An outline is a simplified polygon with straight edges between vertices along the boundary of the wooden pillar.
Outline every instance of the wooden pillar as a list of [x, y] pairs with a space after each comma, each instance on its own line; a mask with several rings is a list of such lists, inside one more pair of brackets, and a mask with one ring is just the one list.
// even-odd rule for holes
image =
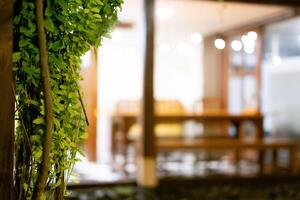
[[154, 123], [155, 119], [154, 114], [154, 88], [153, 84], [154, 74], [154, 15], [154, 0], [144, 0], [144, 28], [145, 32], [144, 39], [144, 69], [143, 90], [142, 109], [142, 113], [140, 118], [142, 126], [142, 135], [140, 143], [141, 147], [141, 150], [137, 159], [137, 182], [141, 187], [148, 188], [153, 188], [157, 185], [156, 168], [155, 136], [154, 133]]
[[97, 159], [97, 116], [98, 118], [97, 111], [97, 56], [97, 49], [93, 48], [91, 50], [91, 56], [87, 59], [91, 59], [91, 61], [90, 65], [85, 67], [86, 68], [81, 69], [81, 74], [84, 80], [79, 84], [81, 85], [83, 92], [83, 96], [86, 112], [88, 118], [89, 124], [87, 128], [88, 136], [84, 143], [84, 150], [89, 161], [95, 162]]
[[14, 191], [13, 190], [13, 172], [14, 150], [14, 96], [12, 87], [14, 87], [13, 75], [12, 70], [13, 33], [12, 31], [13, 27], [13, 23], [12, 19], [13, 15], [13, 0], [1, 0], [0, 3], [0, 189], [1, 199], [9, 200], [13, 198]]

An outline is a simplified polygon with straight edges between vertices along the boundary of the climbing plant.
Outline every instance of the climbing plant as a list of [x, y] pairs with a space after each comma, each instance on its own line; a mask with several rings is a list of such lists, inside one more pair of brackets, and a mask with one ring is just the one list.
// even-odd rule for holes
[[[44, 17], [47, 45], [49, 70], [53, 102], [54, 127], [51, 145], [50, 162], [47, 181], [43, 198], [56, 199], [65, 191], [65, 186], [74, 165], [78, 161], [76, 154], [81, 153], [80, 146], [81, 142], [88, 136], [85, 130], [87, 122], [82, 103], [80, 88], [77, 82], [82, 79], [79, 73], [80, 63], [80, 57], [92, 47], [99, 46], [103, 37], [107, 36], [117, 19], [117, 14], [124, 0], [44, 0]], [[42, 88], [38, 40], [35, 10], [35, 2], [31, 0], [18, 0], [15, 5], [14, 22], [14, 52], [13, 56], [16, 78], [16, 105], [17, 109], [16, 116], [16, 166], [15, 175], [17, 199], [32, 199], [37, 186], [38, 177], [41, 172], [40, 167], [42, 159], [45, 130], [45, 104], [43, 99], [44, 95]]]

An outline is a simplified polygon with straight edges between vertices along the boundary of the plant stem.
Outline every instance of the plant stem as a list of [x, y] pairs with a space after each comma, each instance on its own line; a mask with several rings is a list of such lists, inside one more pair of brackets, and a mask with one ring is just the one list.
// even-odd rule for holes
[[51, 94], [50, 75], [48, 63], [48, 59], [46, 43], [46, 37], [44, 27], [43, 3], [43, 0], [36, 0], [36, 15], [38, 35], [39, 52], [41, 72], [42, 85], [43, 89], [43, 96], [45, 108], [45, 129], [44, 136], [43, 151], [42, 160], [38, 177], [38, 181], [33, 194], [33, 199], [40, 200], [44, 192], [48, 174], [49, 170], [50, 160], [50, 153], [52, 144], [53, 124], [53, 102]]

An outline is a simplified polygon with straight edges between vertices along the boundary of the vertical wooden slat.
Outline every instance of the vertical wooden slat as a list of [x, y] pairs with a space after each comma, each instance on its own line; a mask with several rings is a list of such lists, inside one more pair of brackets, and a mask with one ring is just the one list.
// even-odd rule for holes
[[143, 88], [142, 111], [140, 120], [142, 125], [141, 150], [140, 154], [138, 157], [138, 168], [137, 181], [140, 186], [148, 188], [152, 188], [156, 186], [157, 182], [156, 176], [155, 147], [154, 123], [155, 119], [154, 114], [154, 88], [153, 84], [154, 76], [154, 35], [155, 31], [154, 24], [154, 0], [144, 0], [144, 29], [145, 33], [144, 38], [144, 71]]
[[13, 35], [12, 31], [13, 25], [12, 19], [13, 7], [13, 0], [1, 0], [0, 3], [0, 193], [1, 199], [9, 200], [13, 198], [14, 191], [13, 190], [13, 171], [14, 149], [14, 99], [12, 86], [14, 88], [12, 68], [12, 63]]
[[97, 69], [97, 49], [93, 48], [91, 51], [92, 54], [90, 58], [92, 62], [91, 63], [89, 67], [81, 69], [81, 74], [84, 80], [79, 84], [81, 85], [83, 92], [83, 96], [87, 117], [88, 117], [89, 125], [87, 128], [88, 136], [84, 143], [84, 149], [86, 153], [86, 155], [89, 161], [91, 161], [95, 162], [97, 159], [97, 116], [98, 118], [97, 112], [98, 114], [97, 105]]

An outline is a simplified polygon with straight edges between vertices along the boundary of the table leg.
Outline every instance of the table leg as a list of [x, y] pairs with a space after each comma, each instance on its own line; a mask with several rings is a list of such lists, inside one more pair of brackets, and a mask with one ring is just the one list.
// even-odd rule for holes
[[263, 119], [259, 119], [261, 120], [256, 120], [254, 123], [256, 127], [256, 139], [260, 140], [264, 138], [263, 129]]
[[298, 169], [298, 161], [297, 152], [297, 148], [298, 147], [294, 146], [290, 148], [290, 167], [293, 174], [295, 174], [299, 172]]
[[113, 167], [115, 165], [115, 161], [116, 147], [116, 132], [117, 130], [116, 125], [114, 121], [112, 121], [111, 124], [111, 162]]
[[236, 171], [234, 172], [238, 175], [240, 172], [240, 168], [239, 164], [240, 158], [240, 151], [239, 153], [240, 149], [238, 148], [237, 147], [234, 151], [235, 155], [235, 165]]
[[263, 149], [259, 149], [258, 152], [258, 158], [259, 170], [259, 174], [263, 174], [264, 172], [264, 155], [265, 157], [264, 150]]

